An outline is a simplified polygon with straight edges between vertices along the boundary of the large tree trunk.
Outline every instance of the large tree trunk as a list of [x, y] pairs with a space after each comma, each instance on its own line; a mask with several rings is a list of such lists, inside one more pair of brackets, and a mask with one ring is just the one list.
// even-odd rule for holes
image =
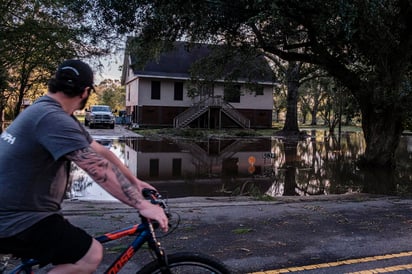
[[311, 124], [312, 125], [317, 125], [317, 114], [319, 107], [319, 101], [316, 97], [315, 100], [313, 108], [311, 112], [312, 117]]
[[21, 107], [23, 103], [23, 101], [25, 94], [25, 90], [23, 85], [22, 85], [19, 90], [19, 92], [16, 104], [15, 103], [13, 114], [15, 119], [18, 116], [21, 110]]
[[402, 131], [402, 121], [399, 110], [386, 104], [384, 109], [377, 109], [370, 104], [366, 106], [361, 106], [362, 116], [362, 125], [366, 146], [365, 152], [362, 159], [359, 162], [360, 170], [357, 172], [363, 177], [363, 192], [379, 194], [396, 194], [396, 178], [394, 170], [395, 164], [395, 159], [394, 155], [399, 142]]
[[298, 95], [300, 76], [300, 63], [293, 62], [289, 62], [289, 66], [287, 70], [286, 76], [287, 82], [287, 110], [285, 123], [282, 131], [285, 133], [295, 134], [299, 133], [298, 121], [297, 114], [297, 107]]
[[369, 170], [378, 169], [390, 171], [396, 165], [394, 156], [399, 143], [403, 128], [402, 124], [405, 114], [405, 106], [407, 106], [408, 92], [402, 85], [404, 79], [407, 79], [406, 74], [408, 70], [395, 65], [376, 69], [377, 73], [368, 76], [368, 81], [356, 80], [356, 77], [345, 74], [338, 75], [339, 81], [350, 90], [355, 97], [359, 105], [362, 116], [362, 127], [366, 145], [365, 152], [362, 158], [359, 162], [360, 166]]
[[374, 167], [392, 168], [395, 164], [394, 154], [399, 143], [403, 129], [402, 124], [402, 115], [401, 110], [387, 102], [387, 104], [379, 109], [371, 104], [361, 106], [362, 114], [362, 127], [366, 144], [366, 148], [363, 160], [361, 163], [365, 166]]

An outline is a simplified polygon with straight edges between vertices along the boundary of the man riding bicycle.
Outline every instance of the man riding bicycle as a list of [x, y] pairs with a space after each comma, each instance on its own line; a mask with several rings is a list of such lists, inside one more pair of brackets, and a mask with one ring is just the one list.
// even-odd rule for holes
[[103, 249], [100, 243], [81, 229], [74, 226], [61, 216], [61, 205], [67, 185], [70, 162], [74, 162], [89, 174], [94, 181], [120, 201], [137, 209], [143, 216], [157, 221], [165, 232], [168, 226], [168, 220], [162, 208], [147, 201], [141, 196], [141, 189], [154, 187], [136, 178], [132, 174], [114, 154], [94, 140], [73, 115], [74, 111], [84, 108], [93, 89], [93, 72], [87, 64], [78, 60], [67, 60], [59, 66], [54, 76], [49, 82], [48, 93], [22, 112], [8, 128], [0, 135], [0, 253], [11, 253], [20, 257], [33, 258], [43, 262], [51, 262], [56, 266], [48, 273], [91, 273], [96, 270], [103, 257]]

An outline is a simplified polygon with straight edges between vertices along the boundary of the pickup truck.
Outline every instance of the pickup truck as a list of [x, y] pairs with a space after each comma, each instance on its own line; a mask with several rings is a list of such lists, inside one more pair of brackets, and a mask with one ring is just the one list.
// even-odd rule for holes
[[85, 122], [85, 126], [89, 126], [91, 129], [98, 125], [108, 126], [112, 129], [114, 128], [115, 124], [115, 117], [111, 110], [110, 106], [104, 105], [94, 105], [90, 107], [90, 110], [86, 110]]

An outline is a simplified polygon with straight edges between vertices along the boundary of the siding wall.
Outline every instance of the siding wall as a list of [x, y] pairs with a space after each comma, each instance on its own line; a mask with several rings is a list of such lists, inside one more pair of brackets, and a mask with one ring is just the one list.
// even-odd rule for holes
[[[131, 78], [129, 73], [126, 87], [126, 105], [128, 110], [133, 111], [134, 117], [133, 122], [137, 123], [142, 126], [148, 126], [152, 127], [161, 126], [173, 127], [173, 118], [191, 106], [200, 99], [199, 97], [192, 99], [187, 96], [187, 88], [185, 84], [183, 86], [183, 100], [174, 100], [174, 82], [185, 82], [180, 80], [153, 78]], [[241, 91], [240, 102], [236, 103], [230, 101], [230, 104], [250, 120], [252, 128], [269, 128], [272, 126], [273, 90], [272, 86], [268, 85], [264, 87], [263, 95], [256, 95], [242, 88]], [[160, 99], [151, 99], [151, 85], [152, 81], [160, 81]], [[214, 96], [220, 96], [224, 97], [224, 86], [221, 84], [216, 84], [214, 90]], [[237, 127], [231, 120], [226, 117], [222, 116], [221, 119], [223, 127]], [[213, 128], [215, 126], [211, 125], [209, 127]]]
[[[138, 86], [132, 82], [129, 84], [133, 85], [130, 87], [131, 93], [138, 94], [138, 105], [143, 106], [147, 105], [158, 106], [170, 106], [189, 107], [195, 102], [199, 100], [199, 98], [192, 99], [187, 96], [187, 88], [185, 84], [183, 87], [183, 100], [174, 100], [174, 82], [183, 82], [180, 80], [171, 80], [151, 78], [143, 78], [138, 81]], [[264, 86], [264, 95], [256, 95], [244, 89], [241, 90], [242, 95], [239, 103], [230, 103], [236, 108], [242, 109], [243, 108], [264, 109], [268, 110], [273, 108], [273, 88], [270, 86]], [[152, 80], [161, 82], [161, 91], [160, 100], [155, 100], [151, 99], [151, 84]], [[214, 91], [214, 95], [224, 97], [224, 86], [216, 84]]]
[[[137, 93], [139, 97], [139, 106], [164, 106], [183, 107], [192, 106], [193, 100], [187, 96], [187, 91], [184, 84], [183, 100], [174, 100], [174, 82], [184, 82], [177, 80], [176, 81], [164, 79], [151, 79], [143, 78], [145, 79], [140, 79], [139, 84], [137, 90], [132, 91]], [[160, 81], [160, 100], [155, 100], [151, 99], [151, 81]]]

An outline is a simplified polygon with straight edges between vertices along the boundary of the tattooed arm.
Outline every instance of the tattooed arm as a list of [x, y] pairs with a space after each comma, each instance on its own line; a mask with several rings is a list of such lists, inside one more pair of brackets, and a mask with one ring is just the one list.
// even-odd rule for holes
[[142, 197], [141, 191], [136, 184], [131, 182], [111, 160], [107, 159], [93, 149], [92, 146], [72, 152], [66, 155], [66, 158], [72, 161], [89, 174], [94, 181], [117, 199], [126, 204], [137, 209], [145, 217], [158, 221], [161, 228], [165, 231], [167, 230], [168, 226], [167, 227], [168, 220], [162, 208], [149, 202]]
[[139, 191], [140, 194], [142, 190], [142, 189], [147, 188], [154, 189], [154, 187], [147, 183], [140, 180], [134, 176], [131, 172], [120, 160], [117, 156], [108, 149], [99, 143], [95, 141], [94, 140], [91, 144], [91, 148], [96, 152], [101, 155], [105, 158], [107, 159], [120, 169], [120, 170], [127, 179], [133, 184], [135, 184]]

